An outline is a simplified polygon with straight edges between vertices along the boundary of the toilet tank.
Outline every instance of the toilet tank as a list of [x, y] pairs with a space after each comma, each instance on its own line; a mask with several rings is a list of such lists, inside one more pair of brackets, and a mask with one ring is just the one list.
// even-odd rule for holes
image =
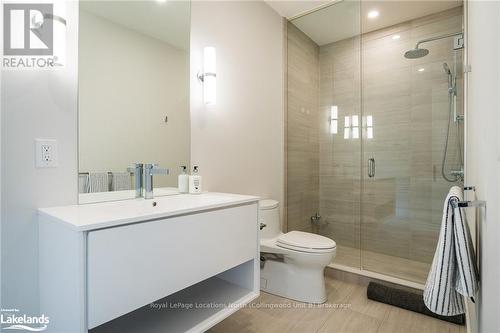
[[279, 209], [279, 202], [275, 200], [260, 200], [259, 203], [259, 223], [262, 223], [266, 225], [260, 232], [261, 238], [273, 238], [278, 236], [281, 232], [280, 220]]

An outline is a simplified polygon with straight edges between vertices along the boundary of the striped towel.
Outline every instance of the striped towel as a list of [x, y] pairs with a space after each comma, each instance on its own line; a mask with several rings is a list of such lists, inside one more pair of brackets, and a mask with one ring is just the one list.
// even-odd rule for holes
[[130, 190], [131, 188], [131, 176], [129, 172], [113, 172], [112, 175], [112, 185], [113, 191]]
[[101, 192], [105, 192], [109, 191], [109, 177], [107, 172], [97, 172], [95, 173], [89, 173], [89, 184], [90, 182], [89, 191], [90, 193]]
[[471, 297], [472, 301], [478, 289], [478, 277], [475, 257], [468, 227], [465, 217], [460, 208], [453, 208], [453, 202], [462, 201], [462, 191], [459, 187], [453, 186], [447, 196], [444, 206], [442, 224], [437, 247], [424, 290], [424, 303], [430, 311], [440, 315], [451, 316], [465, 313], [464, 301], [462, 296]]

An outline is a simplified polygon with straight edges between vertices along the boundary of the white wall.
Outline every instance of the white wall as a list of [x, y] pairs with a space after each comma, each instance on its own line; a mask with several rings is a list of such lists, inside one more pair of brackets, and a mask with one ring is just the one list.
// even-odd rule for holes
[[[154, 182], [158, 186], [177, 186], [177, 175], [180, 170], [179, 165], [189, 165], [190, 150], [189, 87], [188, 79], [189, 71], [189, 55], [187, 50], [179, 49], [159, 39], [154, 38], [82, 10], [79, 19], [79, 137], [79, 168], [81, 172], [125, 171], [127, 167], [135, 162], [156, 163], [165, 168], [170, 168], [171, 172], [168, 176], [157, 177]], [[168, 123], [163, 122], [166, 115], [169, 119]]]
[[[191, 162], [200, 166], [200, 173], [203, 177], [204, 190], [252, 194], [283, 201], [284, 148], [283, 91], [283, 37], [281, 17], [263, 2], [252, 1], [248, 2], [192, 2], [191, 60]], [[216, 106], [206, 107], [203, 103], [202, 87], [195, 77], [202, 64], [202, 50], [204, 46], [215, 46], [217, 51], [217, 102]]]
[[[479, 216], [477, 223], [479, 238], [481, 290], [477, 305], [479, 313], [479, 332], [488, 333], [500, 332], [500, 321], [498, 317], [500, 306], [500, 266], [499, 262], [500, 246], [500, 192], [500, 93], [500, 3], [495, 1], [469, 1], [468, 36], [470, 62], [472, 71], [469, 75], [469, 98], [467, 117], [467, 159], [466, 178], [469, 185], [476, 185], [478, 198], [487, 201], [486, 215]], [[472, 331], [477, 329], [473, 326]]]
[[[64, 69], [45, 71], [3, 71], [1, 81], [1, 134], [2, 192], [1, 196], [2, 216], [2, 255], [1, 259], [2, 269], [1, 303], [3, 308], [17, 308], [29, 314], [38, 311], [38, 283], [37, 279], [38, 261], [37, 219], [36, 208], [57, 205], [73, 204], [77, 202], [77, 41], [78, 8], [76, 2], [68, 2], [66, 6], [67, 32], [66, 49], [67, 63]], [[52, 169], [35, 169], [34, 158], [34, 138], [49, 138], [58, 140], [59, 167]]]

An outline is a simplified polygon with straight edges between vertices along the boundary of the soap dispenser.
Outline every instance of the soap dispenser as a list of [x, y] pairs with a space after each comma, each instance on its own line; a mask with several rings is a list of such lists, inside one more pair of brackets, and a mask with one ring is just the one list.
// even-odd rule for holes
[[189, 177], [187, 173], [187, 166], [181, 166], [182, 172], [178, 177], [178, 189], [179, 193], [188, 193], [189, 191]]
[[198, 174], [199, 170], [198, 171], [198, 166], [194, 166], [193, 169], [192, 173], [189, 177], [189, 193], [193, 194], [197, 194], [201, 193], [202, 189], [202, 177]]

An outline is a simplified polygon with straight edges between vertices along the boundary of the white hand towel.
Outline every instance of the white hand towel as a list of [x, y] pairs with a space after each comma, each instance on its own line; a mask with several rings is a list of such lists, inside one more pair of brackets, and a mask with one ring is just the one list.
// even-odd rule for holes
[[473, 301], [478, 289], [478, 278], [475, 255], [472, 245], [469, 229], [464, 214], [459, 207], [454, 208], [453, 204], [464, 199], [460, 187], [455, 186], [450, 189], [444, 204], [442, 223], [437, 247], [424, 290], [424, 304], [434, 313], [446, 316], [456, 315], [465, 313], [463, 296], [471, 297]]
[[79, 193], [89, 193], [90, 189], [89, 173], [80, 173], [78, 179]]
[[99, 192], [108, 192], [109, 190], [109, 180], [108, 173], [106, 172], [98, 172], [94, 173], [89, 173], [90, 187], [90, 191], [88, 191], [92, 193]]
[[112, 176], [113, 178], [112, 184], [113, 191], [131, 190], [131, 176], [129, 172], [113, 172]]

